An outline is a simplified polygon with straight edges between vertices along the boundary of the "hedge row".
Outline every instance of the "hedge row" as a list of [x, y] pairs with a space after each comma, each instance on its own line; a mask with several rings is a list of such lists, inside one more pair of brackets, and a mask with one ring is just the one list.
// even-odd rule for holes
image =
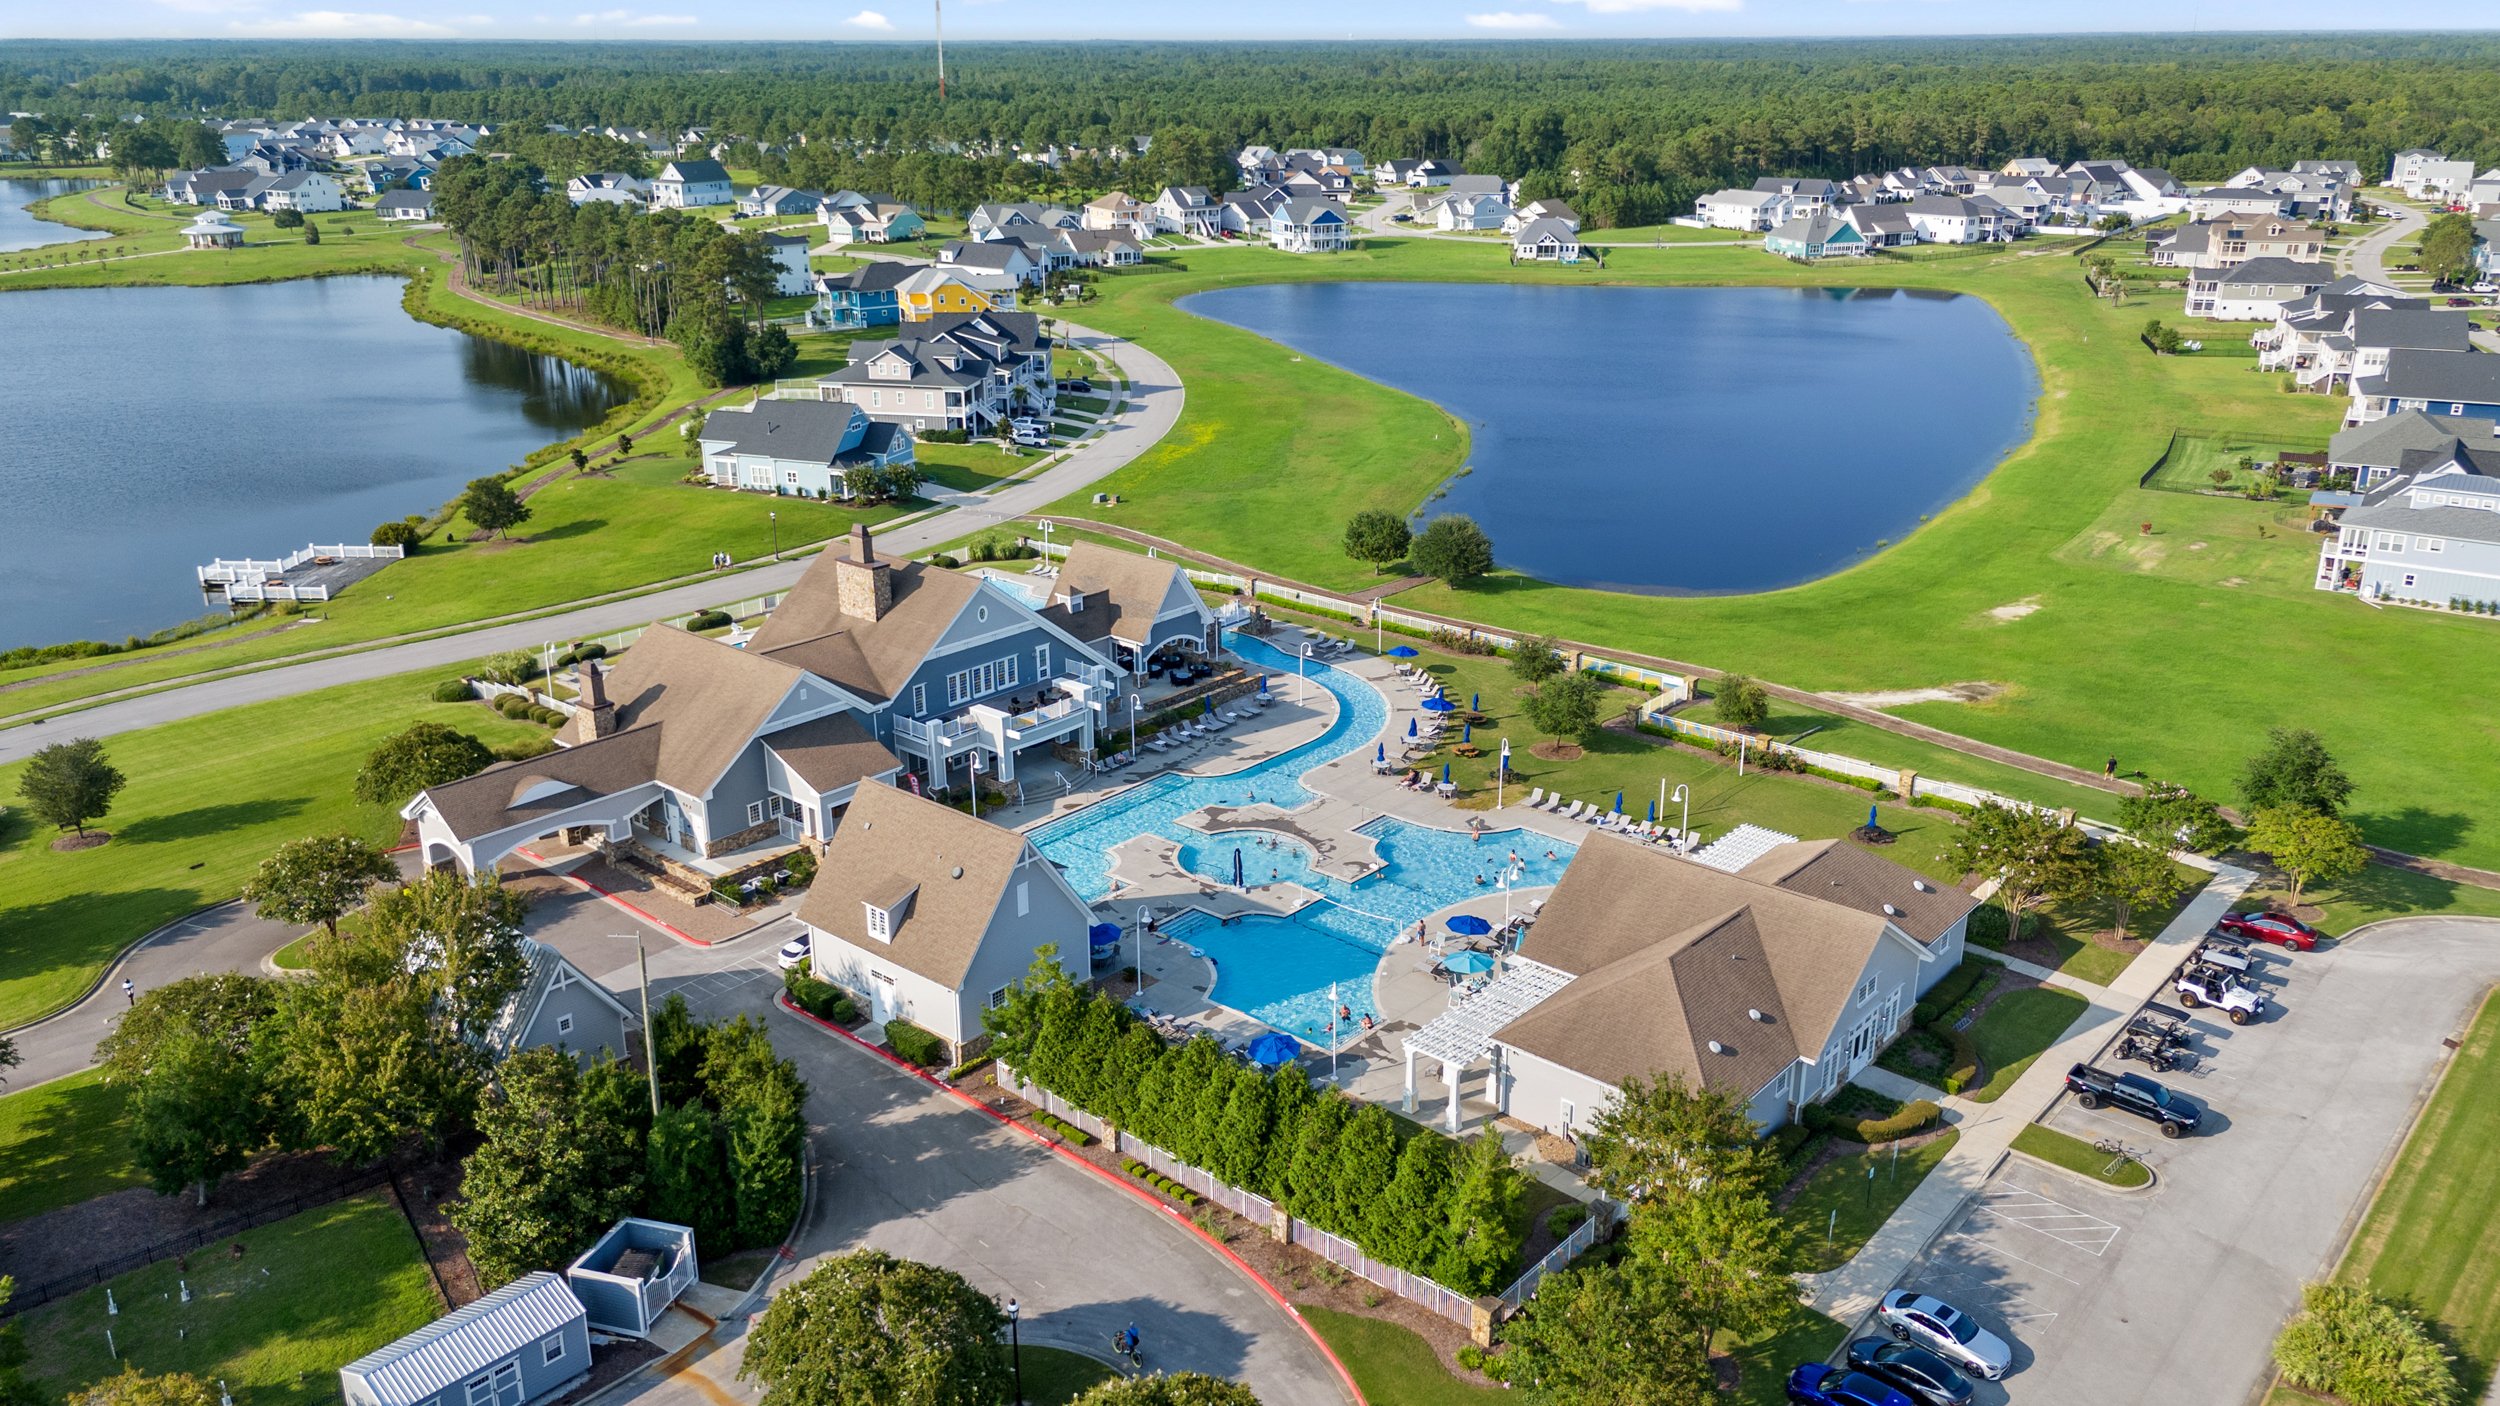
[[1093, 1135], [1045, 1111], [1037, 1110], [1033, 1115], [1033, 1121], [1039, 1126], [1053, 1133], [1066, 1142], [1079, 1147], [1090, 1146], [1097, 1140]]
[[1894, 1113], [1884, 1118], [1849, 1118], [1834, 1112], [1825, 1104], [1809, 1104], [1805, 1110], [1802, 1122], [1812, 1130], [1832, 1132], [1869, 1145], [1891, 1142], [1932, 1127], [1941, 1118], [1941, 1108], [1930, 1100], [1916, 1100], [1904, 1105]]
[[1915, 1025], [1930, 1025], [1951, 1014], [1967, 999], [1974, 995], [1983, 982], [1990, 980], [1998, 969], [1995, 964], [1984, 960], [1965, 957], [1955, 968], [1937, 982], [1914, 1006], [1912, 1018]]
[[943, 1041], [934, 1034], [902, 1020], [887, 1021], [885, 1029], [888, 1047], [899, 1057], [921, 1068], [932, 1068], [940, 1064], [945, 1054]]
[[839, 988], [815, 978], [803, 966], [787, 970], [784, 976], [785, 990], [795, 1005], [820, 1019], [846, 1025], [857, 1022], [858, 1012], [848, 995]]
[[1197, 1193], [1146, 1165], [1129, 1159], [1123, 1159], [1123, 1169], [1129, 1175], [1143, 1181], [1168, 1198], [1187, 1206], [1198, 1206], [1204, 1199]]

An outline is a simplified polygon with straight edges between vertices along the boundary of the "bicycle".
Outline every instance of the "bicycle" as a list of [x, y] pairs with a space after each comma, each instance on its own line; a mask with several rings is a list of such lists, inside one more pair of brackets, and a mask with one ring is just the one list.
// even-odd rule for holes
[[1144, 1369], [1142, 1357], [1142, 1339], [1133, 1341], [1127, 1332], [1115, 1332], [1110, 1335], [1111, 1346], [1115, 1356], [1124, 1360], [1136, 1371], [1142, 1373]]

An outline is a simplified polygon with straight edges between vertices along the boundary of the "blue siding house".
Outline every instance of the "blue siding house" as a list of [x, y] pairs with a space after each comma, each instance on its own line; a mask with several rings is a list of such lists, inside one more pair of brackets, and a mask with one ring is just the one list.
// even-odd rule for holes
[[2363, 424], [2409, 409], [2432, 415], [2500, 421], [2500, 355], [2470, 351], [2399, 349], [2389, 351], [2385, 371], [2376, 377], [2357, 377], [2353, 383], [2354, 399], [2347, 423]]
[[812, 326], [832, 330], [895, 326], [902, 320], [898, 286], [919, 269], [919, 265], [880, 259], [844, 273], [818, 276], [819, 302], [808, 316]]

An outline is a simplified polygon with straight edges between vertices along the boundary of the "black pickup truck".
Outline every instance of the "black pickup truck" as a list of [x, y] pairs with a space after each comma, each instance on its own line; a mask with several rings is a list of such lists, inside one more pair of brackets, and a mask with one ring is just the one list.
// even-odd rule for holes
[[2106, 1104], [2154, 1121], [2165, 1138], [2177, 1138], [2196, 1130], [2202, 1118], [2199, 1110], [2152, 1079], [2134, 1073], [2114, 1073], [2082, 1063], [2072, 1065], [2064, 1081], [2081, 1106], [2089, 1110]]

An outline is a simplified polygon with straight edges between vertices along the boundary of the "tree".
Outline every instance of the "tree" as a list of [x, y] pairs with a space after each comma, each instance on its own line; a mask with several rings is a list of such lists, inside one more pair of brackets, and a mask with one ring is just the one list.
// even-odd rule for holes
[[351, 834], [311, 837], [283, 845], [260, 865], [255, 875], [245, 886], [242, 897], [255, 904], [258, 916], [287, 924], [320, 924], [335, 937], [339, 918], [363, 904], [372, 886], [400, 877], [395, 863], [375, 846]]
[[1672, 1270], [1644, 1257], [1604, 1267], [1566, 1270], [1544, 1278], [1530, 1307], [1504, 1327], [1506, 1379], [1531, 1402], [1567, 1406], [1602, 1402], [1614, 1406], [1703, 1406], [1717, 1397], [1705, 1352], [1695, 1351], [1696, 1331], [1672, 1282]]
[[2139, 909], [2162, 909], [2175, 901], [2188, 885], [2187, 878], [2165, 850], [2151, 845], [2114, 843], [2103, 846], [2102, 886], [2114, 905], [2117, 931], [2122, 939], [2127, 936], [2133, 914]]
[[175, 1372], [150, 1377], [135, 1366], [130, 1366], [66, 1397], [68, 1406], [215, 1406], [219, 1395], [208, 1382], [185, 1373]]
[[301, 212], [290, 208], [277, 210], [272, 215], [272, 225], [278, 229], [294, 229], [304, 227], [305, 219]]
[[2280, 1332], [2272, 1354], [2286, 1381], [2297, 1387], [2327, 1393], [2351, 1406], [2454, 1406], [2462, 1394], [2450, 1355], [2419, 1316], [2360, 1287], [2318, 1282], [2304, 1286], [2301, 1312]]
[[[0, 1320], [0, 1406], [52, 1406], [57, 1399], [28, 1380], [24, 1367], [30, 1355], [23, 1341], [18, 1321], [12, 1318]], [[0, 1274], [0, 1312], [4, 1312], [14, 1291], [14, 1280]]]
[[2338, 817], [2293, 805], [2280, 805], [2258, 810], [2253, 817], [2245, 841], [2251, 849], [2267, 855], [2293, 882], [2292, 903], [2298, 904], [2308, 881], [2334, 882], [2360, 872], [2369, 860], [2356, 827]]
[[1523, 1179], [1502, 1147], [1498, 1134], [1488, 1130], [1467, 1143], [1457, 1159], [1446, 1209], [1446, 1245], [1430, 1276], [1451, 1287], [1470, 1294], [1492, 1294], [1516, 1272], [1521, 1241], [1518, 1221], [1526, 1194]]
[[2020, 939], [2022, 914], [2040, 903], [2085, 895], [2099, 876], [2089, 838], [2080, 826], [2063, 826], [2049, 813], [1990, 802], [1982, 805], [1965, 823], [1948, 848], [1947, 859], [1963, 871], [1997, 880], [1996, 900], [2009, 917], [2009, 940]]
[[216, 1039], [233, 1058], [247, 1058], [253, 1048], [255, 1028], [274, 1014], [278, 1006], [279, 984], [269, 978], [243, 973], [212, 973], [181, 979], [143, 992], [96, 1048], [107, 1083], [137, 1086], [159, 1062], [161, 1053], [177, 1039], [197, 1035]]
[[996, 1406], [1014, 1387], [1009, 1365], [997, 1339], [1006, 1323], [996, 1304], [951, 1270], [898, 1259], [873, 1249], [823, 1260], [810, 1274], [777, 1295], [750, 1331], [738, 1376], [763, 1382], [762, 1406]]
[[2267, 747], [2244, 763], [2239, 786], [2242, 799], [2251, 811], [2293, 805], [2327, 815], [2337, 815], [2353, 790], [2353, 783], [2326, 749], [2322, 739], [2312, 730], [2279, 727], [2269, 730]]
[[805, 1125], [800, 1096], [779, 1080], [761, 1085], [752, 1098], [725, 1113], [730, 1180], [736, 1204], [735, 1243], [749, 1246], [777, 1243], [793, 1228], [803, 1198]]
[[2474, 224], [2469, 215], [2445, 213], [2431, 218], [2425, 227], [2419, 246], [2420, 268], [2444, 284], [2471, 283], [2476, 272], [2475, 251], [2478, 240]]
[[748, 352], [752, 380], [771, 381], [785, 374], [796, 361], [797, 349], [782, 326], [773, 323], [750, 338]]
[[1446, 513], [1433, 519], [1409, 546], [1407, 557], [1416, 571], [1460, 588], [1493, 571], [1495, 563], [1493, 546], [1488, 536], [1469, 516]]
[[1245, 1386], [1195, 1372], [1130, 1379], [1116, 1379], [1093, 1387], [1074, 1398], [1069, 1406], [1261, 1406], [1257, 1397]]
[[1695, 1350], [1705, 1356], [1720, 1333], [1751, 1337], [1794, 1307], [1797, 1289], [1789, 1277], [1795, 1245], [1795, 1230], [1764, 1195], [1742, 1179], [1705, 1182], [1636, 1208], [1630, 1227], [1634, 1254], [1666, 1268]]
[[2156, 782], [2148, 784], [2141, 794], [2123, 799], [2119, 807], [2120, 824], [2138, 841], [2167, 853], [2188, 852], [2213, 855], [2237, 841], [2239, 831], [2224, 818], [2218, 805], [2181, 786]]
[[1606, 686], [1590, 673], [1574, 671], [1550, 678], [1524, 699], [1523, 711], [1528, 720], [1541, 731], [1558, 738], [1580, 738], [1593, 731], [1598, 724], [1600, 702]]
[[497, 537], [504, 537], [509, 529], [529, 520], [533, 512], [501, 477], [489, 476], [470, 481], [457, 501], [456, 508], [472, 525]]
[[1449, 1228], [1442, 1215], [1451, 1187], [1454, 1145], [1440, 1135], [1410, 1135], [1397, 1153], [1395, 1173], [1386, 1188], [1370, 1206], [1360, 1238], [1370, 1254], [1389, 1263], [1429, 1270], [1447, 1249]]
[[2143, 340], [2159, 355], [2176, 354], [2183, 346], [2182, 333], [2157, 319], [2147, 322], [2142, 334]]
[[1769, 694], [1759, 683], [1741, 674], [1727, 673], [1720, 676], [1713, 688], [1712, 705], [1714, 719], [1722, 726], [1743, 731], [1760, 731], [1769, 717]]
[[210, 1033], [178, 1029], [156, 1049], [154, 1064], [138, 1085], [131, 1104], [132, 1136], [137, 1162], [159, 1194], [173, 1195], [187, 1188], [195, 1190], [196, 1204], [205, 1206], [215, 1181], [243, 1167], [270, 1141], [272, 1124], [258, 1067]]
[[1356, 513], [1348, 522], [1344, 535], [1344, 550], [1349, 557], [1372, 565], [1376, 574], [1407, 554], [1412, 538], [1406, 519], [1383, 509], [1366, 509]]
[[304, 224], [303, 242], [307, 245], [317, 245], [321, 243], [321, 236], [317, 224], [308, 220]]
[[589, 454], [585, 449], [577, 445], [569, 451], [568, 458], [574, 469], [578, 473], [586, 470], [589, 464]]
[[398, 806], [422, 791], [476, 774], [495, 761], [492, 751], [476, 738], [439, 723], [418, 723], [386, 740], [369, 754], [354, 783], [355, 798], [369, 803]]
[[1513, 676], [1528, 684], [1538, 684], [1564, 671], [1565, 662], [1557, 642], [1550, 636], [1533, 635], [1520, 638], [1513, 647], [1509, 667]]
[[715, 1113], [697, 1101], [662, 1109], [654, 1120], [648, 1140], [646, 1209], [654, 1218], [693, 1226], [699, 1244], [727, 1245], [735, 1231], [735, 1203], [721, 1132]]
[[585, 1080], [570, 1053], [543, 1046], [515, 1054], [498, 1070], [497, 1091], [482, 1104], [477, 1122], [483, 1143], [466, 1159], [460, 1199], [450, 1208], [450, 1222], [467, 1236], [469, 1253], [486, 1288], [496, 1287], [534, 1269], [560, 1269], [611, 1223], [639, 1207], [643, 1182], [643, 1137], [633, 1122], [614, 1119], [585, 1096]]
[[29, 760], [20, 780], [19, 793], [39, 817], [61, 829], [74, 829], [83, 838], [86, 822], [108, 815], [112, 801], [126, 783], [125, 776], [109, 762], [99, 740], [83, 737], [39, 748]]
[[1590, 1168], [1589, 1183], [1617, 1202], [1633, 1206], [1705, 1181], [1759, 1184], [1770, 1170], [1769, 1155], [1757, 1141], [1747, 1102], [1735, 1092], [1687, 1082], [1681, 1075], [1667, 1071], [1651, 1083], [1634, 1076], [1621, 1083], [1616, 1097], [1594, 1116], [1584, 1144]]

